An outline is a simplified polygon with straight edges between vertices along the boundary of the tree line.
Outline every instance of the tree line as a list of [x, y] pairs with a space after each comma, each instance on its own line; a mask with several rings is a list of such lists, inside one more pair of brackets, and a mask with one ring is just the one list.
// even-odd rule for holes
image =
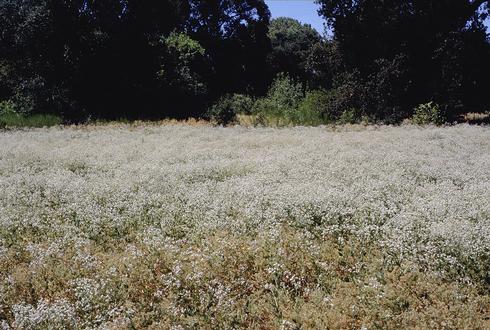
[[292, 95], [301, 95], [303, 106], [328, 118], [367, 118], [378, 121], [398, 122], [412, 115], [419, 104], [436, 104], [444, 119], [451, 120], [466, 112], [482, 112], [490, 109], [490, 43], [484, 23], [490, 12], [488, 0], [318, 0], [320, 13], [334, 36], [327, 39], [309, 26], [290, 18], [273, 19], [265, 2], [258, 0], [0, 0], [0, 100], [3, 107], [22, 114], [50, 113], [61, 116], [68, 122], [84, 121], [88, 118], [116, 118], [145, 119], [203, 117], [213, 108], [222, 115], [238, 104], [258, 109], [275, 108], [299, 109], [300, 103], [291, 105]]

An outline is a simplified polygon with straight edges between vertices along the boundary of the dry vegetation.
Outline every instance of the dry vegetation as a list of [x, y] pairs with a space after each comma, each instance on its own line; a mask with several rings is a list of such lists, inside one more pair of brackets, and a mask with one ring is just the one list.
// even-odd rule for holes
[[199, 124], [194, 125], [134, 126], [117, 125], [0, 132], [0, 328], [7, 329], [255, 328], [262, 329], [371, 329], [382, 328], [481, 329], [490, 328], [490, 128], [462, 125], [444, 128], [391, 127], [291, 128], [215, 128]]

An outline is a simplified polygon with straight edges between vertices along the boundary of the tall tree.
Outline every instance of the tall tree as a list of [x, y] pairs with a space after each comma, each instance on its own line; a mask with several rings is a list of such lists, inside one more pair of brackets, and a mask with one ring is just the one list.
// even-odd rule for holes
[[[318, 0], [320, 12], [326, 19], [328, 24], [333, 30], [343, 59], [348, 68], [358, 70], [365, 79], [379, 75], [379, 63], [398, 63], [394, 70], [406, 72], [399, 78], [408, 81], [402, 88], [406, 91], [404, 96], [400, 95], [396, 101], [406, 108], [418, 103], [426, 102], [433, 98], [444, 105], [449, 115], [456, 115], [462, 111], [479, 110], [489, 102], [481, 86], [488, 86], [489, 66], [489, 48], [483, 23], [489, 12], [489, 2], [481, 0], [398, 0], [394, 1], [376, 0]], [[399, 89], [391, 94], [399, 94]], [[384, 91], [390, 93], [390, 89]]]
[[267, 36], [270, 14], [267, 6], [263, 0], [190, 0], [191, 10], [190, 18], [187, 24], [187, 33], [205, 48], [211, 62], [212, 70], [212, 76], [208, 77], [211, 98], [215, 98], [221, 94], [231, 92], [242, 92], [259, 93], [264, 91], [268, 84], [264, 76], [266, 69], [266, 58], [270, 48], [270, 42]]
[[175, 29], [182, 29], [189, 13], [188, 1], [181, 0], [151, 0], [144, 3], [134, 0], [0, 0], [0, 65], [4, 74], [0, 88], [0, 97], [13, 99], [25, 111], [54, 111], [75, 119], [92, 113], [103, 117], [134, 116], [146, 116], [159, 107], [157, 99], [161, 93], [158, 89], [157, 74], [159, 67], [159, 48], [155, 46], [162, 35], [168, 34]]
[[171, 110], [166, 112], [173, 117], [194, 116], [202, 115], [203, 107], [207, 100], [208, 84], [205, 79], [208, 75], [209, 65], [208, 60], [205, 54], [205, 50], [199, 43], [183, 33], [172, 33], [167, 37], [162, 37], [160, 41], [162, 57], [160, 57], [161, 63], [158, 78], [162, 91], [166, 92], [167, 96], [165, 99], [166, 103], [172, 105], [174, 111]]
[[53, 48], [57, 47], [56, 41], [51, 38], [53, 34], [49, 9], [45, 1], [27, 0], [23, 1], [13, 0], [0, 1], [0, 64], [2, 77], [0, 81], [0, 99], [10, 98], [15, 100], [17, 111], [27, 112], [44, 103], [48, 97], [48, 88], [54, 88], [48, 79], [55, 73], [54, 67], [60, 59], [52, 56]]
[[312, 83], [315, 73], [308, 64], [309, 58], [314, 55], [314, 50], [318, 50], [323, 40], [319, 33], [307, 24], [302, 24], [293, 18], [283, 17], [272, 19], [269, 29], [269, 36], [271, 40], [272, 50], [269, 60], [270, 66], [275, 75], [281, 72], [287, 73], [292, 77], [306, 83]]
[[77, 81], [78, 98], [82, 99], [89, 110], [100, 116], [111, 117], [125, 116], [132, 117], [150, 117], [167, 115], [172, 111], [170, 103], [165, 101], [167, 94], [159, 88], [157, 73], [160, 68], [160, 57], [158, 44], [161, 37], [167, 35], [175, 29], [182, 29], [189, 14], [189, 7], [187, 1], [175, 0], [154, 0], [142, 2], [137, 0], [94, 0], [85, 1], [81, 9], [81, 15], [88, 23], [83, 39], [92, 40], [90, 44], [81, 47], [84, 52], [81, 63], [81, 75]]

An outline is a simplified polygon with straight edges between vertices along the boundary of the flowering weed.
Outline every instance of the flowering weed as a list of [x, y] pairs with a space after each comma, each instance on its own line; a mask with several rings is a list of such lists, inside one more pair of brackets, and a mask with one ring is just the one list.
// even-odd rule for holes
[[358, 126], [279, 129], [169, 125], [114, 125], [10, 131], [0, 133], [0, 327], [5, 329], [246, 328], [277, 329], [318, 328], [455, 328], [488, 328], [490, 324], [490, 128], [462, 125], [451, 127], [364, 127]]

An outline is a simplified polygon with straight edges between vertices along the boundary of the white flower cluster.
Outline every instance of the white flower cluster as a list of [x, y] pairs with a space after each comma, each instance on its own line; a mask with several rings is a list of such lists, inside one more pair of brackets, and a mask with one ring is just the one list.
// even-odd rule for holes
[[57, 328], [55, 329], [72, 328], [76, 324], [75, 309], [65, 300], [60, 300], [52, 303], [43, 300], [38, 303], [36, 307], [28, 304], [21, 304], [13, 306], [13, 310], [15, 317], [14, 327], [21, 329], [36, 329]]
[[[95, 269], [100, 261], [83, 247], [92, 244], [103, 246], [112, 240], [128, 239], [143, 244], [150, 250], [178, 250], [178, 240], [204, 236], [213, 231], [231, 231], [241, 235], [278, 235], [280, 225], [288, 225], [316, 235], [335, 235], [341, 241], [348, 235], [362, 242], [377, 242], [390, 262], [410, 261], [445, 275], [458, 268], [457, 276], [485, 276], [490, 269], [485, 262], [490, 256], [490, 128], [461, 125], [446, 128], [388, 127], [371, 127], [355, 129], [309, 128], [270, 129], [266, 128], [222, 128], [169, 125], [158, 127], [133, 127], [59, 128], [4, 132], [0, 133], [0, 259], [5, 258], [11, 249], [24, 249], [30, 256], [31, 272], [50, 259], [74, 258], [87, 272]], [[69, 326], [76, 322], [75, 313], [89, 313], [100, 301], [109, 299], [101, 282], [95, 279], [81, 278], [71, 284], [71, 294], [77, 303], [39, 301], [36, 306], [20, 303], [13, 307], [16, 328], [40, 328], [47, 322]], [[218, 283], [210, 283], [210, 299], [223, 305], [230, 289]], [[174, 269], [159, 290], [178, 285], [178, 272]], [[297, 289], [301, 286], [302, 278], [285, 273], [290, 286]], [[125, 252], [128, 259], [140, 257], [142, 252], [130, 244]], [[77, 245], [77, 254], [64, 257], [65, 247]]]

